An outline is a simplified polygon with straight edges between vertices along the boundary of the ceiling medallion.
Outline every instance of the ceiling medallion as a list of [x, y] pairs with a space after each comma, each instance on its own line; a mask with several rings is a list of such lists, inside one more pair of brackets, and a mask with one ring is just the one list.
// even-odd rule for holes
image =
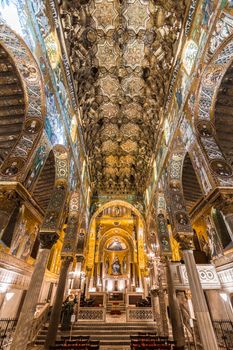
[[128, 153], [132, 153], [137, 151], [138, 147], [137, 142], [132, 141], [129, 139], [122, 144], [121, 145], [122, 150]]
[[123, 113], [127, 116], [129, 120], [136, 119], [142, 119], [143, 115], [143, 111], [141, 106], [137, 103], [135, 102], [131, 102], [133, 103], [126, 104], [123, 109]]
[[118, 157], [116, 156], [111, 155], [106, 157], [106, 161], [107, 165], [113, 166], [117, 166], [119, 162], [118, 159]]
[[115, 1], [113, 0], [102, 0], [97, 2], [95, 2], [95, 8], [93, 12], [92, 13], [93, 18], [96, 24], [97, 29], [102, 29], [106, 31], [115, 28], [115, 20], [118, 14], [116, 10], [114, 5]]
[[115, 104], [111, 103], [105, 103], [104, 105], [103, 103], [100, 109], [100, 116], [106, 118], [110, 119], [119, 117], [118, 116], [119, 110], [119, 106]]
[[143, 79], [136, 76], [132, 76], [127, 78], [122, 81], [122, 87], [125, 94], [131, 96], [129, 97], [134, 97], [143, 94], [143, 90], [145, 86]]
[[105, 67], [108, 70], [112, 67], [116, 66], [117, 62], [117, 55], [114, 48], [110, 43], [106, 41], [104, 44], [99, 44], [97, 50], [96, 56], [99, 62], [99, 66]]
[[146, 30], [146, 26], [148, 21], [150, 17], [149, 7], [149, 3], [148, 2], [144, 3], [138, 0], [134, 0], [136, 1], [132, 1], [128, 2], [127, 7], [123, 14], [126, 19], [127, 20], [128, 28], [133, 30], [137, 33], [138, 33], [140, 29], [145, 30]]
[[106, 154], [109, 154], [113, 152], [116, 152], [118, 148], [118, 144], [110, 140], [106, 140], [108, 141], [103, 142], [102, 147], [102, 152]]
[[124, 136], [124, 138], [129, 138], [134, 137], [138, 138], [139, 137], [140, 129], [138, 125], [137, 124], [129, 123], [128, 124], [124, 124], [122, 125], [120, 130], [121, 132]]
[[145, 54], [144, 51], [144, 44], [142, 41], [136, 40], [131, 44], [127, 45], [126, 49], [124, 53], [124, 61], [126, 66], [130, 66], [133, 69], [137, 67], [137, 66], [141, 66], [143, 62]]
[[111, 138], [116, 138], [119, 132], [119, 129], [117, 124], [116, 124], [108, 123], [110, 124], [106, 124], [103, 129], [103, 136]]
[[109, 97], [116, 96], [119, 94], [120, 86], [118, 79], [114, 78], [109, 75], [101, 79], [99, 83], [103, 94], [109, 96]]

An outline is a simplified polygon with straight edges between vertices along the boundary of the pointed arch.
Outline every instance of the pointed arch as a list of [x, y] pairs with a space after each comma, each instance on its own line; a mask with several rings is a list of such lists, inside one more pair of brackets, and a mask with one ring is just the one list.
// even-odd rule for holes
[[114, 201], [110, 201], [104, 204], [97, 209], [92, 216], [89, 226], [90, 227], [91, 227], [93, 220], [104, 210], [109, 207], [116, 206], [125, 206], [125, 207], [130, 209], [131, 210], [138, 216], [139, 216], [145, 226], [145, 221], [143, 216], [139, 210], [140, 209], [138, 209], [130, 203], [122, 200], [112, 200]]
[[[20, 98], [14, 99], [11, 95], [11, 101], [15, 101], [15, 108], [9, 109], [6, 114], [15, 114], [14, 118], [15, 130], [12, 129], [12, 135], [9, 136], [10, 140], [15, 142], [10, 144], [10, 151], [5, 154], [2, 159], [2, 163], [0, 167], [0, 176], [1, 180], [13, 180], [22, 181], [26, 177], [25, 169], [32, 153], [38, 144], [43, 131], [45, 115], [45, 95], [42, 76], [38, 65], [29, 49], [23, 40], [13, 31], [7, 25], [0, 24], [0, 47], [2, 51], [8, 58], [9, 63], [6, 68], [12, 66], [16, 70], [15, 81], [12, 77], [13, 88], [21, 88], [21, 93]], [[12, 117], [8, 115], [0, 119], [2, 131], [3, 124], [7, 125], [11, 121], [7, 117]], [[6, 81], [6, 91], [10, 91]], [[18, 111], [15, 110], [17, 107]]]
[[208, 64], [204, 69], [200, 79], [197, 97], [195, 104], [194, 114], [195, 116], [195, 127], [200, 145], [202, 146], [205, 156], [208, 161], [210, 169], [219, 185], [227, 186], [229, 185], [233, 186], [233, 170], [231, 164], [223, 152], [219, 144], [219, 141], [216, 136], [216, 125], [214, 125], [216, 108], [218, 105], [217, 98], [219, 89], [225, 74], [233, 62], [233, 35], [231, 35], [219, 48]]

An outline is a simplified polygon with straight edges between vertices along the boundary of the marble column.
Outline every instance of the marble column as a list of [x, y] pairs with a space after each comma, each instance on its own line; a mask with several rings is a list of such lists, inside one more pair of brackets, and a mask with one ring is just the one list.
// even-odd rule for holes
[[218, 347], [210, 316], [205, 297], [201, 284], [192, 250], [183, 250], [183, 257], [185, 264], [191, 292], [192, 294], [192, 300], [194, 311], [197, 321], [199, 332], [203, 347], [206, 350], [218, 350]]
[[41, 244], [40, 248], [34, 269], [29, 286], [22, 308], [18, 321], [16, 329], [13, 340], [10, 347], [10, 350], [25, 350], [30, 339], [30, 331], [32, 327], [34, 315], [36, 308], [42, 285], [47, 265], [48, 258], [52, 247], [56, 242], [59, 236], [56, 232], [49, 233], [51, 232], [47, 233], [40, 234], [40, 240]]
[[170, 316], [172, 327], [174, 341], [176, 342], [176, 348], [182, 350], [184, 349], [185, 345], [185, 340], [184, 329], [181, 314], [176, 294], [176, 290], [175, 290], [172, 278], [170, 262], [168, 260], [167, 263], [167, 280], [168, 294], [169, 306]]
[[152, 290], [151, 293], [152, 306], [154, 318], [154, 320], [156, 323], [156, 324], [158, 331], [159, 334], [162, 334], [163, 332], [161, 320], [160, 313], [159, 298], [159, 294], [158, 290]]
[[59, 279], [56, 294], [54, 303], [50, 319], [48, 331], [45, 343], [45, 349], [49, 349], [55, 342], [58, 328], [60, 322], [60, 318], [64, 296], [64, 294], [67, 278], [68, 271], [71, 261], [72, 263], [73, 258], [69, 256], [65, 256], [63, 257], [62, 258], [62, 262]]
[[159, 304], [161, 321], [162, 335], [167, 336], [168, 336], [169, 333], [168, 328], [167, 314], [165, 298], [165, 292], [163, 287], [162, 278], [163, 268], [162, 270], [161, 264], [158, 268], [158, 285], [159, 287], [158, 292]]
[[148, 292], [148, 277], [145, 277], [144, 275], [143, 279], [144, 283], [144, 291], [145, 299], [147, 297], [149, 293]]
[[100, 262], [100, 275], [99, 279], [100, 277], [99, 283], [101, 288], [100, 288], [102, 292], [103, 290], [103, 269], [104, 267], [103, 262]]
[[76, 265], [73, 284], [73, 289], [80, 289], [81, 287], [81, 276], [82, 268], [82, 264], [84, 260], [83, 256], [78, 256], [80, 255], [76, 256]]

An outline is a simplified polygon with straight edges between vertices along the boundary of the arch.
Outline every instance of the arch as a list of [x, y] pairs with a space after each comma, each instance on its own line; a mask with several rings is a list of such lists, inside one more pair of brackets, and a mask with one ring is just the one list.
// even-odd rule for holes
[[12, 58], [5, 48], [0, 44], [0, 63], [1, 61], [0, 70], [0, 104], [1, 108], [0, 121], [0, 165], [2, 165], [6, 158], [11, 152], [12, 149], [16, 143], [21, 132], [22, 132], [24, 119], [25, 109], [25, 97], [23, 84], [21, 80], [20, 75], [14, 62]]
[[232, 185], [233, 179], [233, 171], [231, 165], [228, 163], [217, 142], [215, 128], [213, 124], [214, 122], [215, 108], [218, 90], [225, 74], [227, 70], [232, 63], [233, 57], [233, 35], [231, 35], [221, 46], [214, 55], [209, 63], [205, 68], [201, 76], [199, 87], [198, 96], [195, 105], [194, 115], [196, 116], [195, 123], [195, 128], [201, 145], [210, 166], [210, 169], [220, 183], [220, 185]]
[[22, 85], [25, 104], [21, 122], [22, 120], [22, 125], [17, 132], [17, 139], [10, 152], [6, 157], [0, 167], [0, 177], [3, 181], [7, 179], [22, 181], [25, 176], [25, 169], [32, 153], [39, 141], [43, 131], [45, 115], [45, 96], [42, 77], [37, 63], [24, 41], [13, 31], [7, 26], [1, 23], [0, 28], [0, 44], [10, 57], [18, 73]]
[[128, 208], [134, 212], [137, 216], [139, 216], [143, 223], [144, 227], [146, 227], [145, 225], [145, 221], [143, 216], [140, 211], [131, 204], [125, 201], [121, 200], [113, 200], [104, 204], [97, 209], [92, 216], [89, 226], [90, 228], [94, 220], [103, 210], [109, 208], [107, 207], [116, 206], [124, 206]]
[[[114, 206], [124, 206], [128, 208], [136, 214], [139, 218], [139, 225], [138, 229], [139, 233], [138, 240], [138, 251], [141, 252], [144, 250], [143, 243], [145, 240], [145, 236], [143, 231], [146, 229], [146, 226], [144, 218], [138, 209], [136, 208], [131, 204], [125, 201], [121, 200], [113, 200], [104, 204], [96, 210], [92, 217], [90, 221], [87, 242], [88, 240], [88, 246], [87, 263], [86, 261], [87, 267], [91, 269], [93, 266], [95, 253], [95, 249], [94, 249], [96, 241], [95, 219], [101, 214], [101, 212], [107, 208]], [[140, 254], [140, 259], [139, 264], [140, 268], [144, 268], [145, 264], [144, 254]]]
[[186, 206], [189, 212], [191, 211], [191, 210], [194, 206], [203, 196], [203, 194], [194, 168], [190, 157], [188, 152], [187, 152], [184, 158], [182, 172], [182, 184], [185, 202], [186, 202]]
[[232, 100], [233, 82], [233, 63], [231, 63], [226, 72], [221, 82], [216, 98], [214, 117], [214, 124], [216, 132], [216, 136], [221, 149], [229, 163], [233, 166], [233, 140], [232, 142], [233, 136], [233, 104]]
[[132, 263], [134, 259], [133, 253], [134, 251], [134, 245], [132, 240], [133, 239], [129, 237], [129, 233], [123, 229], [122, 228], [118, 230], [117, 234], [115, 233], [115, 229], [113, 228], [104, 233], [104, 234], [101, 238], [99, 245], [99, 253], [103, 258], [103, 253], [104, 247], [106, 243], [110, 237], [116, 235], [121, 237], [126, 240], [130, 248], [130, 252]]

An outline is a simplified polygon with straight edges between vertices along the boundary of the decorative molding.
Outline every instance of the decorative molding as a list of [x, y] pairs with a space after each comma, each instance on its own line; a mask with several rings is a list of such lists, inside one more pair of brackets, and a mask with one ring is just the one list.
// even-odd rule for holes
[[[220, 289], [221, 287], [220, 280], [219, 280], [217, 272], [214, 265], [208, 264], [206, 265], [198, 264], [197, 267], [198, 272], [201, 283], [203, 289]], [[174, 285], [176, 289], [190, 289], [189, 284], [187, 273], [185, 265], [178, 263], [177, 264], [173, 263], [169, 266], [171, 266], [172, 280], [173, 278]]]

